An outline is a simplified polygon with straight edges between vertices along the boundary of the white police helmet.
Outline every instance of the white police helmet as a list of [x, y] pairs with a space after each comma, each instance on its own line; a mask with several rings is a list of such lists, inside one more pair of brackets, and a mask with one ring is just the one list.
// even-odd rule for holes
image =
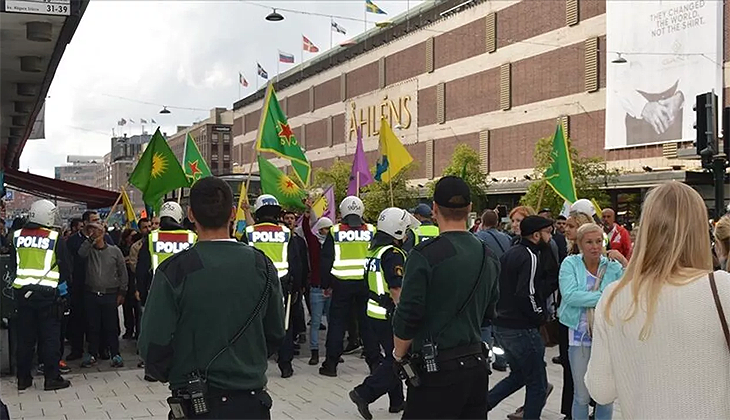
[[364, 210], [364, 205], [361, 199], [355, 196], [347, 196], [341, 203], [339, 207], [340, 214], [344, 219], [344, 217], [353, 214], [362, 217]]
[[28, 222], [47, 227], [51, 227], [56, 225], [57, 217], [57, 209], [55, 204], [50, 201], [45, 199], [42, 199], [35, 202], [31, 205], [28, 217]]
[[377, 231], [386, 233], [399, 241], [405, 238], [408, 228], [414, 227], [413, 223], [414, 219], [409, 213], [402, 209], [394, 207], [387, 208], [381, 212], [378, 218], [377, 227]]
[[254, 205], [254, 213], [258, 212], [258, 210], [264, 207], [271, 206], [281, 207], [277, 199], [272, 195], [268, 194], [264, 194], [259, 196], [256, 201]]
[[594, 206], [590, 200], [586, 199], [580, 199], [571, 205], [570, 212], [580, 212], [592, 217], [596, 215], [596, 211]]
[[179, 204], [173, 201], [170, 201], [163, 203], [163, 204], [160, 210], [160, 217], [169, 217], [179, 224], [182, 223], [184, 216], [182, 208]]

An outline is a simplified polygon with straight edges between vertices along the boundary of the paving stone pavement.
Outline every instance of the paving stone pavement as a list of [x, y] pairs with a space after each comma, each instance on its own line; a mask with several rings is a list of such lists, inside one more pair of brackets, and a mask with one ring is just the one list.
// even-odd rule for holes
[[[165, 384], [144, 382], [142, 369], [133, 368], [114, 370], [108, 367], [108, 362], [101, 362], [96, 368], [88, 370], [75, 367], [66, 377], [72, 381], [72, 387], [64, 390], [48, 392], [42, 391], [43, 379], [38, 377], [34, 382], [34, 387], [22, 392], [17, 391], [15, 379], [6, 377], [0, 380], [0, 395], [9, 408], [12, 419], [57, 419], [62, 420], [85, 419], [167, 419], [168, 409], [165, 400], [169, 395]], [[344, 356], [345, 362], [338, 367], [339, 378], [322, 377], [317, 373], [318, 366], [307, 366], [308, 355], [303, 354], [294, 360], [295, 376], [281, 380], [276, 363], [270, 362], [268, 373], [269, 378], [268, 389], [274, 401], [272, 419], [360, 419], [354, 405], [349, 400], [347, 393], [364, 379], [367, 369], [365, 363], [356, 356]], [[557, 354], [557, 348], [547, 349], [548, 374], [549, 382], [555, 386], [555, 390], [550, 396], [542, 415], [544, 420], [556, 420], [564, 418], [559, 414], [562, 383], [562, 371], [560, 367], [551, 363], [550, 359]], [[524, 389], [504, 401], [488, 415], [492, 419], [503, 419], [521, 405], [524, 398]], [[397, 419], [400, 415], [387, 413], [388, 400], [385, 396], [371, 405], [371, 410], [375, 419]], [[496, 372], [489, 378], [491, 387], [507, 374]], [[134, 366], [136, 362], [132, 355], [127, 355], [128, 366]], [[614, 419], [620, 419], [620, 407], [615, 407]]]

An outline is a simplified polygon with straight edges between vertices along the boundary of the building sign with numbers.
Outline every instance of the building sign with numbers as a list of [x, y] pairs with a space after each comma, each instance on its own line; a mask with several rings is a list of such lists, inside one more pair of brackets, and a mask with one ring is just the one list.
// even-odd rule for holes
[[69, 16], [71, 12], [71, 0], [5, 0], [5, 12], [10, 12], [36, 14]]

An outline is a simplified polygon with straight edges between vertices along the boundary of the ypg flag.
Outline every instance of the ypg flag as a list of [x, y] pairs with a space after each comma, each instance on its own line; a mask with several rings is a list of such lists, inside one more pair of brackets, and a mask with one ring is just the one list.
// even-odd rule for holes
[[207, 164], [203, 158], [195, 142], [190, 133], [187, 133], [183, 157], [184, 172], [189, 181], [189, 186], [192, 186], [198, 180], [205, 177], [211, 176], [212, 174]]
[[146, 148], [129, 178], [129, 183], [135, 186], [142, 192], [144, 202], [158, 212], [161, 204], [161, 198], [167, 193], [179, 188], [187, 187], [189, 184], [184, 172], [171, 149], [161, 134], [158, 128]]
[[258, 159], [261, 187], [263, 194], [270, 194], [276, 197], [282, 207], [290, 209], [294, 208], [301, 209], [305, 208], [303, 201], [307, 196], [307, 193], [303, 190], [292, 180], [276, 167], [263, 157], [259, 156]]
[[289, 125], [286, 116], [280, 107], [274, 91], [273, 84], [269, 84], [263, 107], [261, 120], [258, 132], [258, 136], [256, 147], [257, 151], [264, 151], [273, 153], [283, 158], [290, 160], [295, 173], [304, 186], [309, 184], [311, 169], [311, 165], [300, 146]]
[[568, 202], [573, 203], [577, 200], [577, 196], [573, 174], [569, 147], [567, 139], [563, 132], [563, 125], [558, 123], [552, 144], [552, 153], [551, 151], [552, 162], [545, 172], [544, 177], [546, 181], [559, 196]]

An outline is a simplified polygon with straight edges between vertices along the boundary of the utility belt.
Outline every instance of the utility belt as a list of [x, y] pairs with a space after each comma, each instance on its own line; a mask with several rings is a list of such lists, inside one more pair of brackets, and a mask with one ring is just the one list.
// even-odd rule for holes
[[167, 399], [168, 405], [170, 406], [172, 419], [184, 419], [193, 418], [207, 413], [211, 405], [217, 400], [224, 398], [227, 400], [233, 400], [247, 398], [257, 398], [263, 401], [270, 398], [263, 388], [252, 390], [226, 390], [207, 386], [204, 380], [197, 384], [191, 384], [191, 378], [189, 378], [188, 385], [184, 388], [172, 391], [172, 396]]
[[373, 300], [380, 306], [386, 310], [386, 318], [391, 319], [396, 307], [395, 303], [390, 295], [386, 294], [379, 295], [369, 289], [368, 295], [369, 299]]
[[422, 348], [421, 352], [409, 355], [397, 366], [398, 374], [409, 386], [418, 387], [434, 375], [440, 372], [448, 372], [463, 369], [470, 369], [482, 364], [486, 364], [489, 357], [489, 348], [482, 342], [447, 349], [439, 352], [436, 344], [427, 341]]

